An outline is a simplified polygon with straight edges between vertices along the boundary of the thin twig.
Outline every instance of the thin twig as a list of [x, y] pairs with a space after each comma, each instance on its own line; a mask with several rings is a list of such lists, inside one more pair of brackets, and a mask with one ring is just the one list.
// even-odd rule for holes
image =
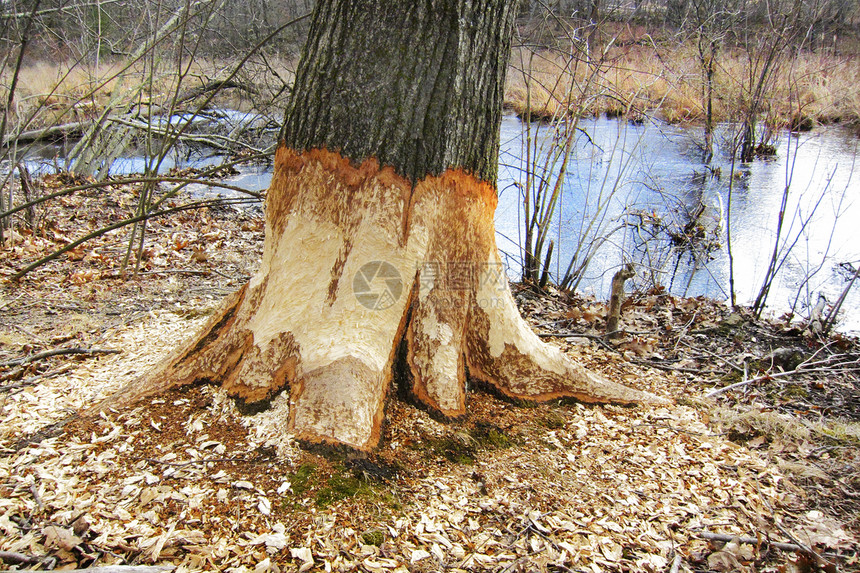
[[40, 511], [44, 509], [44, 504], [38, 492], [38, 488], [36, 483], [31, 483], [29, 489]]
[[539, 333], [538, 336], [542, 338], [561, 338], [565, 339], [572, 338], [584, 338], [598, 342], [602, 346], [611, 351], [618, 352], [618, 350], [606, 342], [602, 336], [583, 333]]
[[699, 311], [697, 309], [691, 318], [684, 325], [681, 330], [679, 334], [676, 342], [673, 347], [673, 353], [677, 351], [678, 345], [682, 343], [683, 339], [690, 327], [698, 316]]
[[576, 319], [570, 318], [563, 319], [557, 320], [541, 323], [534, 325], [534, 328], [541, 328], [560, 325], [571, 321]]
[[[728, 543], [734, 540], [742, 544], [759, 545], [759, 539], [753, 537], [714, 533], [706, 531], [701, 531], [698, 535], [704, 539], [721, 542]], [[768, 541], [768, 546], [785, 551], [793, 551], [808, 552], [803, 546], [793, 543], [789, 543], [772, 541]]]
[[796, 545], [804, 552], [815, 557], [820, 562], [825, 561], [823, 557], [809, 546], [801, 542], [792, 534], [779, 523], [774, 520], [774, 524], [786, 537], [792, 541], [792, 544]]
[[764, 504], [771, 514], [772, 520], [774, 524], [793, 544], [798, 546], [800, 550], [815, 558], [819, 565], [822, 565], [827, 562], [822, 556], [810, 547], [802, 543], [792, 534], [781, 525], [778, 520], [772, 507], [766, 498], [767, 497], [762, 496], [758, 481], [755, 481], [756, 489]]
[[137, 274], [142, 275], [152, 275], [175, 274], [188, 274], [205, 276], [210, 275], [212, 271], [208, 270], [188, 269], [166, 269], [164, 270], [155, 270], [143, 271]]
[[4, 310], [7, 307], [13, 303], [16, 302], [21, 299], [24, 295], [23, 293], [13, 299], [3, 302], [3, 304], [0, 304], [0, 311]]
[[712, 370], [707, 370], [696, 368], [673, 366], [657, 362], [642, 360], [632, 360], [631, 362], [640, 366], [651, 367], [671, 372], [678, 372], [696, 374], [714, 374], [718, 372]]
[[269, 158], [270, 154], [259, 154], [220, 164], [201, 173], [196, 177], [152, 176], [132, 176], [117, 178], [110, 178], [106, 180], [65, 188], [50, 194], [43, 195], [37, 198], [14, 207], [0, 213], [0, 219], [8, 217], [17, 213], [53, 199], [73, 194], [78, 191], [83, 191], [141, 183], [145, 184], [176, 183], [175, 191], [192, 184], [197, 184], [226, 189], [261, 199], [263, 198], [263, 193], [250, 190], [213, 179], [209, 179], [209, 176], [215, 176], [222, 169], [255, 159]]
[[31, 338], [31, 339], [36, 341], [44, 345], [45, 339], [33, 333], [29, 330], [18, 324], [12, 324], [11, 327], [25, 334]]
[[21, 381], [2, 386], [0, 386], [0, 392], [6, 392], [22, 388], [33, 385], [42, 380], [62, 374], [74, 368], [74, 364], [67, 364], [57, 369], [41, 374], [30, 377]]
[[113, 230], [145, 220], [168, 214], [201, 208], [227, 204], [246, 203], [250, 201], [246, 199], [226, 199], [222, 200], [206, 200], [194, 202], [171, 208], [147, 213], [109, 225], [84, 236], [70, 243], [48, 255], [32, 263], [9, 277], [9, 281], [16, 281], [36, 268], [58, 258], [65, 253], [94, 238], [104, 235]]
[[21, 365], [30, 363], [58, 355], [77, 354], [111, 354], [120, 353], [120, 350], [110, 349], [96, 349], [76, 348], [62, 348], [45, 351], [32, 355], [0, 363], [0, 367], [5, 367]]
[[743, 372], [743, 368], [742, 368], [733, 362], [715, 353], [711, 352], [704, 348], [695, 347], [687, 342], [683, 342], [684, 345], [695, 350], [699, 350], [704, 353], [725, 363], [731, 367], [731, 368], [740, 372]]
[[[799, 367], [789, 371], [766, 374], [745, 380], [720, 388], [715, 389], [705, 394], [704, 398], [709, 398], [724, 392], [753, 383], [765, 380], [769, 380], [788, 377], [793, 375], [817, 373], [832, 373], [857, 370], [853, 368], [844, 369], [844, 367], [860, 364], [860, 359], [838, 363], [827, 366], [812, 368]], [[817, 361], [815, 364], [822, 363]]]

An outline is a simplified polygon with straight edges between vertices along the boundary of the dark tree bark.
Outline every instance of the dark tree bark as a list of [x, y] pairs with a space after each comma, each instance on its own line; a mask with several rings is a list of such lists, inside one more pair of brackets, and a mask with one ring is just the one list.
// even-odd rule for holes
[[371, 158], [414, 183], [429, 175], [441, 175], [444, 171], [458, 167], [491, 184], [495, 185], [505, 71], [509, 55], [513, 13], [506, 0], [434, 1], [422, 3], [366, 0], [351, 2], [322, 2], [315, 14], [309, 38], [298, 72], [282, 135], [285, 146], [298, 151], [322, 148], [337, 152], [357, 164]]
[[465, 381], [467, 374], [510, 397], [544, 400], [568, 396], [587, 401], [660, 401], [652, 396], [605, 380], [570, 362], [557, 348], [543, 344], [519, 316], [496, 250], [493, 220], [497, 197], [495, 185], [502, 92], [512, 27], [512, 5], [506, 0], [431, 0], [417, 4], [391, 0], [323, 0], [318, 3], [282, 133], [266, 207], [266, 238], [261, 268], [194, 341], [116, 397], [114, 402], [131, 402], [175, 386], [203, 381], [221, 384], [233, 396], [248, 403], [263, 403], [288, 388], [290, 399], [288, 428], [304, 442], [338, 444], [366, 450], [377, 445], [387, 392], [394, 378], [406, 385], [414, 399], [442, 416], [455, 417], [466, 412]]

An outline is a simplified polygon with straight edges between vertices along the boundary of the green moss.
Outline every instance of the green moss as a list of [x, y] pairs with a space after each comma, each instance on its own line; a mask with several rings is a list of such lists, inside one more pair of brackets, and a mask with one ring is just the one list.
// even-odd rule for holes
[[441, 457], [446, 459], [451, 462], [462, 465], [471, 465], [475, 463], [477, 442], [472, 439], [468, 434], [460, 432], [453, 435], [436, 438], [430, 438], [414, 444], [414, 448], [425, 453], [428, 458]]
[[383, 531], [379, 530], [370, 530], [362, 533], [361, 537], [364, 544], [368, 545], [379, 546], [383, 543], [385, 539], [385, 535]]
[[733, 384], [739, 382], [743, 379], [743, 372], [733, 369], [732, 369], [720, 377], [721, 381], [728, 385], [729, 384]]
[[427, 453], [428, 457], [442, 457], [453, 463], [464, 465], [472, 465], [476, 462], [478, 454], [481, 450], [491, 450], [511, 447], [514, 443], [513, 439], [507, 435], [500, 429], [489, 424], [479, 423], [474, 429], [467, 431], [459, 431], [445, 437], [428, 439], [414, 444], [413, 448]]
[[784, 387], [780, 393], [784, 397], [795, 397], [805, 398], [809, 396], [809, 392], [805, 385], [795, 384], [790, 384]]
[[498, 430], [493, 428], [488, 431], [485, 437], [482, 441], [482, 444], [493, 449], [498, 449], [507, 448], [513, 445], [511, 441], [505, 434]]
[[467, 454], [460, 454], [448, 459], [460, 465], [464, 465], [469, 466], [476, 464], [476, 459], [473, 455]]
[[547, 415], [540, 419], [538, 422], [541, 426], [551, 430], [559, 429], [564, 427], [566, 423], [565, 417], [558, 412], [553, 410], [547, 413]]
[[514, 440], [503, 432], [500, 428], [487, 424], [478, 424], [471, 434], [481, 448], [490, 450], [497, 449], [502, 449], [510, 447], [514, 445]]
[[290, 480], [292, 491], [297, 495], [301, 495], [308, 491], [313, 486], [313, 478], [316, 473], [317, 468], [315, 464], [305, 463], [300, 466], [294, 473], [290, 475]]
[[474, 443], [470, 442], [466, 442], [453, 438], [442, 438], [434, 445], [433, 449], [450, 461], [462, 465], [473, 465], [476, 460], [477, 450]]
[[384, 490], [374, 490], [374, 499], [381, 505], [393, 511], [400, 511], [403, 507], [399, 497], [390, 491]]
[[341, 467], [328, 480], [327, 484], [318, 491], [315, 497], [315, 502], [318, 507], [323, 508], [342, 500], [351, 498], [358, 495], [369, 495], [373, 494], [373, 490], [367, 482], [351, 474], [345, 469]]

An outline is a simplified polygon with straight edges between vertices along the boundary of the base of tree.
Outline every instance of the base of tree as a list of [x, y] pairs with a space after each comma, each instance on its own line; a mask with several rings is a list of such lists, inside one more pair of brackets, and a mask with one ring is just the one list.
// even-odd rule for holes
[[261, 267], [254, 277], [231, 298], [193, 341], [110, 400], [110, 404], [132, 403], [177, 386], [205, 381], [222, 385], [229, 394], [249, 405], [261, 405], [289, 387], [290, 412], [285, 424], [301, 441], [314, 444], [340, 444], [369, 451], [378, 443], [386, 396], [395, 371], [416, 401], [443, 417], [454, 418], [466, 412], [466, 377], [471, 377], [514, 399], [542, 401], [568, 397], [587, 402], [642, 403], [667, 401], [604, 379], [571, 362], [559, 349], [541, 342], [518, 313], [495, 244], [493, 217], [496, 205], [495, 188], [457, 169], [425, 178], [414, 185], [370, 158], [357, 167], [338, 154], [320, 149], [300, 153], [282, 146], [278, 151], [266, 208], [266, 239]]

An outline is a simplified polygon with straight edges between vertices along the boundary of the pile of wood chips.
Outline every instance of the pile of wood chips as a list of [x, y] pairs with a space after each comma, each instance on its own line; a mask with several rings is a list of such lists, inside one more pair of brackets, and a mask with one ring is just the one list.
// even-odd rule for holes
[[[287, 397], [277, 396], [268, 411], [242, 414], [216, 387], [200, 386], [178, 390], [137, 408], [86, 420], [75, 415], [139, 376], [199, 328], [225, 295], [243, 283], [259, 257], [262, 225], [258, 211], [210, 210], [178, 215], [149, 225], [146, 273], [123, 278], [117, 272], [125, 235], [114, 234], [82, 249], [83, 256], [63, 258], [0, 290], [0, 559], [17, 568], [69, 569], [111, 565], [258, 573], [284, 571], [781, 571], [850, 570], [858, 565], [858, 418], [851, 400], [857, 390], [857, 373], [791, 379], [809, 392], [792, 397], [757, 382], [705, 400], [708, 390], [735, 382], [724, 362], [767, 356], [766, 348], [744, 343], [764, 326], [710, 301], [676, 299], [658, 291], [632, 298], [624, 310], [624, 326], [637, 332], [609, 345], [600, 338], [602, 302], [521, 291], [517, 296], [524, 313], [543, 334], [581, 363], [615, 380], [677, 401], [672, 407], [619, 407], [570, 403], [512, 404], [478, 388], [471, 391], [466, 419], [442, 424], [392, 391], [382, 445], [375, 455], [319, 455], [300, 449], [284, 431]], [[46, 234], [20, 234], [0, 254], [0, 268], [5, 275], [82, 230], [69, 214], [82, 206], [73, 195]], [[811, 345], [817, 343], [781, 324], [768, 331]], [[83, 226], [97, 225], [114, 215], [93, 211]], [[32, 358], [40, 352], [61, 347], [81, 352]], [[127, 204], [134, 190], [117, 189], [117, 205]], [[857, 351], [856, 341], [842, 337], [847, 355]]]

